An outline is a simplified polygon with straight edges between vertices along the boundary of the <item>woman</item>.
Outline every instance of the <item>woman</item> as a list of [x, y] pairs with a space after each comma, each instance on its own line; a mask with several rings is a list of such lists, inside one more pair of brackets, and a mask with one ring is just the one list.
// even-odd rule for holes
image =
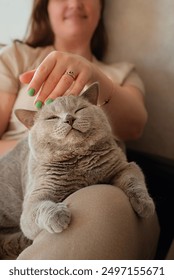
[[[135, 139], [141, 135], [147, 119], [147, 114], [144, 104], [144, 89], [141, 81], [137, 75], [133, 65], [126, 63], [107, 65], [101, 62], [106, 45], [103, 20], [104, 1], [82, 0], [55, 0], [43, 1], [34, 1], [28, 37], [25, 45], [17, 42], [1, 52], [0, 66], [3, 82], [0, 87], [0, 92], [4, 103], [0, 107], [0, 111], [2, 118], [2, 124], [0, 128], [0, 134], [2, 139], [0, 144], [3, 151], [13, 147], [16, 143], [26, 132], [22, 125], [17, 122], [13, 113], [15, 109], [20, 107], [40, 109], [43, 105], [51, 102], [58, 96], [69, 94], [77, 95], [89, 84], [95, 81], [100, 82], [100, 92], [98, 103], [107, 115], [112, 127], [114, 135], [121, 140]], [[66, 199], [73, 214], [73, 219], [68, 229], [61, 234], [52, 235], [44, 231], [37, 236], [33, 245], [20, 254], [19, 259], [122, 259], [153, 258], [156, 245], [158, 233], [156, 217], [146, 220], [139, 220], [133, 211], [126, 196], [120, 190], [115, 187], [104, 185], [97, 185], [88, 187], [73, 194]], [[17, 78], [20, 74], [20, 81], [29, 85], [27, 87], [18, 83]], [[23, 94], [25, 90], [29, 95]], [[12, 141], [7, 139], [17, 139]], [[11, 60], [13, 55], [13, 64]]]
[[[4, 48], [1, 54], [0, 66], [2, 82], [0, 88], [3, 102], [0, 106], [0, 112], [3, 117], [0, 127], [1, 145], [0, 143], [1, 151], [5, 152], [3, 145], [14, 145], [14, 139], [20, 139], [24, 132], [24, 128], [16, 119], [13, 113], [15, 109], [21, 107], [35, 109], [32, 98], [24, 94], [26, 88], [19, 83], [18, 76], [22, 73], [33, 68], [37, 68], [34, 79], [29, 85], [29, 94], [36, 93], [44, 81], [44, 86], [40, 94], [37, 98], [40, 102], [35, 102], [39, 108], [46, 99], [53, 98], [63, 94], [73, 84], [71, 88], [71, 93], [78, 95], [85, 85], [97, 80], [99, 81], [101, 90], [98, 103], [103, 104], [108, 98], [113, 100], [102, 107], [109, 117], [114, 133], [122, 140], [134, 139], [140, 136], [143, 130], [147, 117], [147, 113], [144, 106], [143, 93], [143, 86], [132, 65], [127, 63], [118, 64], [112, 67], [102, 63], [95, 58], [102, 59], [104, 54], [106, 44], [103, 26], [103, 4], [100, 8], [100, 1], [49, 1], [34, 1], [33, 15], [31, 19], [31, 25], [29, 37], [26, 41], [27, 45], [16, 43], [9, 47]], [[29, 82], [34, 72], [30, 72], [21, 76], [21, 82]], [[63, 75], [69, 71], [73, 71], [75, 76], [75, 81], [70, 75]], [[48, 17], [51, 19], [49, 24]], [[48, 2], [48, 13], [47, 10], [47, 3]]]

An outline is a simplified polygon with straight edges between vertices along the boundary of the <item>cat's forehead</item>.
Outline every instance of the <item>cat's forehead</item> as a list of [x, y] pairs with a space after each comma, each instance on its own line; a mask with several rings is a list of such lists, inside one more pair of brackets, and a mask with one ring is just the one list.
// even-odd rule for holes
[[57, 110], [65, 108], [72, 108], [77, 105], [79, 104], [77, 103], [79, 103], [81, 99], [80, 98], [76, 96], [71, 95], [69, 96], [64, 96], [56, 98], [54, 102], [52, 104], [52, 109]]
[[64, 96], [56, 98], [51, 104], [47, 105], [44, 106], [40, 113], [40, 115], [46, 114], [49, 113], [56, 113], [58, 114], [62, 112], [63, 111], [69, 111], [73, 110], [82, 105], [86, 105], [90, 103], [80, 96], [75, 96], [71, 95], [69, 96]]
[[88, 103], [85, 99], [80, 96], [75, 96], [71, 95], [69, 96], [65, 96], [56, 98], [54, 102], [52, 104], [52, 109], [56, 111], [67, 110], [71, 110], [75, 109], [82, 104], [86, 104]]

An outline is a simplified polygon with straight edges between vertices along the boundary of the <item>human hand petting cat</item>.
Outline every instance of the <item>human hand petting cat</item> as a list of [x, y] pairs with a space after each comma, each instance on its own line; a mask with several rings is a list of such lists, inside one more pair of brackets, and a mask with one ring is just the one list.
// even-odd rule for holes
[[36, 107], [41, 108], [44, 103], [48, 104], [52, 102], [55, 98], [59, 96], [72, 94], [75, 95], [79, 95], [85, 85], [96, 81], [95, 75], [96, 71], [94, 66], [91, 62], [84, 58], [78, 55], [62, 52], [57, 51], [53, 51], [48, 55], [38, 67], [37, 69], [30, 71], [24, 73], [20, 75], [20, 81], [28, 85], [27, 91], [29, 95], [33, 96], [39, 94], [36, 98], [35, 103]]

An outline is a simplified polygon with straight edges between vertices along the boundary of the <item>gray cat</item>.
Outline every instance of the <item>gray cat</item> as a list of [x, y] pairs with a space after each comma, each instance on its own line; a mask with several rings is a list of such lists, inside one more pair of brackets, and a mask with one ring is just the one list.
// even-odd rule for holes
[[[57, 233], [62, 231], [68, 227], [71, 219], [71, 213], [67, 205], [63, 202], [66, 197], [79, 189], [90, 185], [106, 183], [114, 185], [122, 189], [129, 198], [131, 204], [136, 213], [143, 218], [153, 214], [154, 210], [154, 204], [148, 193], [145, 183], [143, 174], [139, 167], [133, 162], [128, 163], [125, 155], [114, 139], [107, 119], [100, 107], [96, 106], [98, 95], [98, 83], [93, 83], [81, 96], [66, 96], [57, 98], [53, 103], [44, 106], [41, 110], [37, 112], [25, 110], [17, 110], [16, 115], [23, 124], [29, 128], [29, 134], [27, 138], [23, 140], [10, 152], [0, 159], [0, 229], [2, 234], [0, 236], [0, 250], [1, 258], [5, 255], [12, 257], [17, 254], [30, 244], [35, 237], [42, 229], [46, 229], [49, 233]], [[14, 234], [7, 235], [2, 232], [6, 230], [10, 232], [13, 228]], [[19, 230], [19, 226], [23, 233], [23, 235]]]

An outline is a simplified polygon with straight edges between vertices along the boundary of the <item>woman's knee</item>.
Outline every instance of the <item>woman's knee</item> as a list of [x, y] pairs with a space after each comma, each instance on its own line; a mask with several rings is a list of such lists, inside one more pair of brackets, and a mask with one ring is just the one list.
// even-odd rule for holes
[[72, 208], [72, 213], [75, 212], [73, 208], [78, 208], [78, 222], [85, 223], [93, 225], [93, 232], [101, 246], [104, 253], [105, 257], [116, 259], [150, 259], [154, 257], [159, 235], [159, 226], [156, 214], [146, 219], [138, 217], [131, 206], [128, 198], [122, 190], [114, 186], [106, 185], [96, 185], [83, 189], [82, 189], [71, 196], [67, 198], [66, 202], [69, 203]]
[[[132, 211], [131, 206], [127, 197], [122, 190], [110, 185], [96, 185], [81, 189], [68, 197], [65, 202], [71, 210], [72, 214], [75, 218], [82, 218], [83, 221], [88, 222], [88, 217], [90, 214], [90, 218], [97, 219], [98, 217], [99, 221], [106, 223], [106, 221], [110, 216], [111, 220], [114, 214], [120, 216], [121, 212]], [[119, 209], [119, 214], [118, 212]]]

